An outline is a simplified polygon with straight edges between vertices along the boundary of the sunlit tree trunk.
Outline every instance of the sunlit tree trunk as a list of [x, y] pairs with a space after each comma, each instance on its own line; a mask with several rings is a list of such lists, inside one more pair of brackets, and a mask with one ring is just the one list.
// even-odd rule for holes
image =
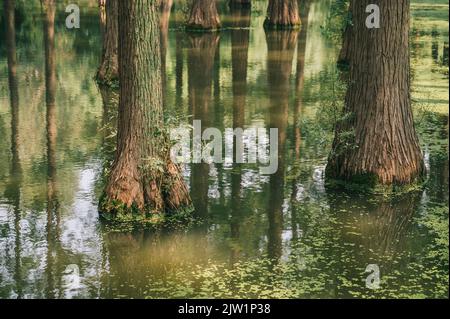
[[106, 0], [106, 26], [103, 41], [103, 50], [101, 63], [96, 76], [99, 83], [110, 86], [115, 84], [118, 80], [118, 71], [119, 67], [118, 62], [118, 4], [120, 0]]
[[120, 93], [117, 146], [116, 157], [111, 169], [103, 198], [100, 204], [100, 210], [103, 214], [130, 213], [134, 211], [146, 216], [174, 212], [191, 207], [191, 200], [178, 165], [174, 164], [170, 158], [170, 143], [167, 132], [164, 128], [159, 23], [159, 5], [153, 0], [131, 0], [129, 1], [119, 1], [119, 57]]
[[269, 3], [267, 11], [267, 17], [264, 24], [266, 28], [277, 29], [285, 29], [296, 28], [300, 27], [301, 23], [298, 7], [298, 3], [297, 0], [269, 0]]
[[278, 170], [270, 176], [269, 189], [270, 187], [270, 196], [268, 208], [268, 219], [269, 223], [268, 238], [268, 255], [276, 261], [281, 257], [282, 251], [283, 209], [285, 181], [285, 152], [287, 136], [290, 82], [293, 59], [297, 42], [298, 35], [298, 31], [266, 31], [266, 38], [268, 46], [268, 62], [267, 62], [270, 105], [270, 111], [269, 128], [278, 128]]
[[423, 158], [414, 126], [411, 106], [410, 87], [409, 27], [410, 21], [409, 0], [401, 0], [395, 1], [383, 0], [379, 2], [381, 18], [381, 29], [368, 29], [365, 25], [367, 14], [364, 9], [372, 2], [368, 0], [355, 0], [350, 3], [353, 19], [352, 33], [350, 37], [351, 53], [350, 59], [349, 82], [342, 119], [337, 123], [332, 152], [330, 155], [326, 172], [328, 178], [386, 184], [406, 184], [416, 181], [424, 172]]
[[214, 30], [220, 28], [221, 26], [220, 18], [217, 10], [216, 1], [214, 0], [192, 0], [192, 5], [190, 11], [189, 17], [187, 23], [187, 29]]

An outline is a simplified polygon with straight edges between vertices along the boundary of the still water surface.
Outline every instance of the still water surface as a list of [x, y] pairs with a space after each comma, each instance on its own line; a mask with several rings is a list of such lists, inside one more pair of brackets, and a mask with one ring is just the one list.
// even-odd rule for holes
[[[113, 232], [100, 223], [97, 207], [105, 164], [111, 159], [117, 96], [114, 92], [99, 89], [92, 79], [99, 62], [101, 35], [95, 6], [83, 9], [82, 28], [76, 32], [63, 28], [64, 16], [58, 13], [55, 25], [56, 46], [46, 58], [45, 28], [37, 5], [31, 16], [22, 16], [16, 25], [17, 87], [9, 87], [7, 56], [12, 48], [0, 42], [0, 262], [0, 298], [108, 298], [233, 297], [325, 298], [339, 297], [448, 297], [448, 77], [440, 72], [443, 60], [448, 59], [448, 4], [438, 5], [421, 1], [413, 6], [414, 19], [411, 40], [414, 80], [413, 98], [417, 124], [428, 170], [428, 180], [424, 188], [393, 198], [327, 190], [324, 184], [324, 170], [332, 136], [330, 123], [343, 92], [335, 66], [338, 46], [321, 31], [330, 9], [328, 0], [313, 1], [303, 13], [304, 27], [300, 33], [283, 31], [265, 33], [262, 26], [267, 1], [254, 2], [251, 19], [246, 10], [232, 12], [223, 5], [224, 31], [211, 34], [186, 34], [176, 27], [183, 17], [176, 11], [172, 13], [169, 31], [162, 34], [166, 59], [165, 104], [169, 117], [187, 124], [199, 118], [204, 127], [278, 127], [280, 134], [279, 169], [275, 175], [261, 176], [257, 165], [187, 164], [184, 171], [196, 208], [195, 216], [204, 221], [188, 231]], [[378, 264], [381, 274], [381, 287], [377, 291], [366, 288], [366, 266]]]

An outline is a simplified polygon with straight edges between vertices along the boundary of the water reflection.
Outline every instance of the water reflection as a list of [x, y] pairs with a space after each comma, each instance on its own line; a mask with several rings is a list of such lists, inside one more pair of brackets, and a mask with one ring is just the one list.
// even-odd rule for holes
[[[14, 22], [14, 0], [4, 1], [6, 29], [5, 40], [0, 47], [6, 54], [0, 62], [7, 65], [8, 74], [0, 78], [0, 132], [11, 138], [0, 139], [0, 147], [11, 151], [0, 153], [0, 296], [12, 298], [47, 297], [153, 297], [220, 296], [221, 291], [230, 291], [228, 296], [260, 296], [264, 293], [280, 297], [309, 297], [410, 296], [416, 293], [431, 297], [445, 296], [444, 280], [448, 274], [444, 226], [448, 225], [448, 145], [448, 115], [424, 117], [425, 128], [421, 133], [429, 164], [429, 179], [424, 190], [390, 200], [372, 196], [364, 197], [324, 190], [322, 173], [327, 153], [327, 132], [321, 130], [321, 106], [331, 94], [328, 80], [334, 69], [337, 48], [322, 35], [320, 27], [328, 13], [328, 1], [304, 1], [301, 7], [303, 25], [300, 31], [264, 32], [259, 12], [265, 12], [266, 1], [253, 3], [253, 8], [224, 7], [226, 29], [218, 33], [185, 33], [168, 27], [181, 16], [178, 4], [170, 10], [162, 6], [161, 46], [165, 77], [165, 109], [189, 116], [185, 123], [200, 119], [204, 127], [275, 127], [279, 129], [279, 170], [272, 176], [261, 176], [257, 166], [244, 164], [223, 165], [191, 164], [185, 168], [196, 210], [195, 215], [204, 221], [189, 231], [144, 231], [117, 233], [99, 224], [97, 212], [98, 197], [103, 187], [103, 173], [114, 153], [118, 99], [117, 91], [97, 87], [91, 77], [98, 64], [100, 26], [97, 8], [85, 18], [89, 36], [68, 32], [55, 24], [55, 2], [49, 0], [36, 18], [36, 29], [18, 32], [23, 26]], [[414, 42], [415, 58], [426, 59], [437, 66], [448, 57], [448, 43], [438, 36], [434, 45], [418, 34]], [[365, 267], [370, 263], [379, 264], [385, 281], [382, 292], [365, 290]], [[73, 264], [79, 268], [79, 287], [68, 286], [66, 271]], [[440, 74], [426, 73], [429, 78], [439, 79]], [[235, 150], [242, 145], [234, 138]], [[34, 34], [38, 40], [25, 38]], [[22, 54], [25, 45], [30, 52]]]
[[268, 48], [267, 69], [270, 101], [269, 114], [269, 128], [278, 128], [278, 169], [276, 173], [270, 176], [270, 198], [268, 206], [268, 219], [269, 223], [268, 238], [268, 255], [273, 259], [279, 259], [282, 254], [283, 211], [286, 165], [286, 160], [285, 162], [289, 103], [290, 81], [293, 59], [298, 38], [298, 31], [266, 31], [266, 37]]
[[15, 240], [14, 259], [14, 279], [16, 283], [17, 293], [17, 299], [23, 298], [22, 283], [21, 254], [22, 245], [21, 238], [21, 228], [20, 224], [21, 216], [20, 206], [21, 198], [20, 190], [22, 179], [22, 175], [21, 162], [19, 152], [19, 97], [18, 86], [16, 41], [15, 18], [14, 14], [15, 10], [15, 1], [11, 0], [6, 0], [4, 4], [6, 31], [6, 47], [7, 53], [8, 75], [11, 115], [11, 161], [10, 180], [6, 188], [5, 195], [13, 207], [14, 217], [14, 236]]

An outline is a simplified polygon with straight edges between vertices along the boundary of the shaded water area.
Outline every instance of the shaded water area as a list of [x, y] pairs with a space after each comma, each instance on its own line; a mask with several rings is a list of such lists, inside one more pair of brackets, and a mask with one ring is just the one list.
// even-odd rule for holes
[[[359, 194], [353, 190], [340, 191], [325, 189], [324, 170], [333, 135], [332, 123], [344, 93], [335, 65], [339, 47], [333, 39], [324, 35], [323, 27], [330, 13], [330, 0], [316, 0], [302, 10], [303, 29], [299, 31], [263, 31], [266, 1], [255, 1], [251, 12], [220, 6], [225, 30], [218, 33], [186, 33], [178, 28], [183, 14], [174, 7], [168, 29], [161, 32], [162, 50], [166, 54], [165, 106], [168, 118], [188, 125], [198, 118], [204, 127], [230, 128], [275, 127], [279, 129], [279, 169], [274, 175], [261, 175], [257, 164], [188, 164], [183, 169], [196, 208], [195, 217], [202, 222], [187, 230], [116, 232], [100, 223], [97, 207], [103, 186], [103, 175], [113, 152], [117, 93], [97, 88], [93, 79], [101, 53], [101, 30], [95, 1], [84, 1], [80, 30], [66, 30], [64, 8], [58, 6], [53, 46], [51, 25], [41, 16], [38, 1], [19, 2], [14, 30], [5, 30], [5, 13], [1, 22], [0, 71], [0, 298], [85, 298], [258, 297], [265, 298], [448, 297], [448, 67], [448, 3], [441, 1], [412, 1], [413, 21], [411, 39], [413, 75], [413, 99], [416, 124], [426, 161], [427, 181], [423, 188], [395, 196]], [[373, 290], [366, 287], [366, 266], [379, 265], [381, 277], [380, 289]], [[11, 31], [15, 32], [16, 42], [11, 40]]]

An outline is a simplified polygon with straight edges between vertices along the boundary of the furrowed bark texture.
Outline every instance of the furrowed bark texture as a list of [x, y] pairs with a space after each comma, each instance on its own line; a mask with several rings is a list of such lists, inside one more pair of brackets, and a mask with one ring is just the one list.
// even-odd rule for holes
[[410, 85], [409, 27], [410, 21], [409, 0], [380, 0], [381, 29], [368, 29], [365, 25], [366, 16], [365, 9], [371, 0], [352, 0], [353, 26], [350, 38], [350, 59], [349, 84], [345, 100], [344, 117], [337, 123], [332, 153], [329, 158], [327, 169], [327, 177], [346, 180], [356, 180], [362, 177], [374, 177], [376, 182], [383, 184], [404, 184], [414, 182], [424, 171], [423, 158], [414, 126], [411, 106]]
[[103, 50], [101, 64], [97, 72], [97, 80], [103, 84], [111, 84], [118, 80], [118, 32], [118, 10], [119, 0], [106, 0], [106, 28], [103, 40]]
[[[175, 211], [191, 205], [191, 200], [179, 169], [170, 159], [170, 152], [167, 134], [163, 129], [163, 106], [161, 70], [160, 42], [158, 8], [156, 1], [148, 0], [130, 0], [128, 1], [119, 1], [119, 59], [120, 93], [118, 124], [118, 134], [116, 158], [113, 164], [105, 192], [107, 203], [116, 203], [129, 207], [133, 205], [143, 212], [161, 213]], [[103, 205], [103, 211], [115, 212], [114, 204], [110, 210], [107, 205]]]
[[298, 4], [297, 0], [269, 0], [269, 3], [267, 13], [267, 17], [264, 24], [266, 28], [282, 29], [285, 28], [296, 28], [300, 26], [301, 22], [298, 8]]
[[210, 0], [193, 0], [189, 18], [187, 24], [187, 29], [195, 29], [214, 30], [220, 28], [221, 24], [218, 12], [217, 10], [216, 1]]

